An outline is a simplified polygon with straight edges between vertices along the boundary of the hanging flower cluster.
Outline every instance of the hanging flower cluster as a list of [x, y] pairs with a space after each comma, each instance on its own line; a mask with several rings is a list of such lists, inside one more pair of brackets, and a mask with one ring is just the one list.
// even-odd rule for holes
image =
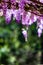
[[[33, 23], [37, 21], [38, 35], [40, 38], [43, 28], [43, 0], [0, 0], [0, 16], [4, 15], [3, 16], [5, 17], [6, 23], [10, 23], [10, 22], [13, 16], [13, 19], [16, 19], [17, 23], [21, 23], [19, 22], [23, 23], [21, 24], [27, 27]], [[23, 29], [22, 32], [25, 38], [26, 37], [27, 37], [27, 30]], [[28, 38], [26, 38], [26, 39], [27, 39]]]

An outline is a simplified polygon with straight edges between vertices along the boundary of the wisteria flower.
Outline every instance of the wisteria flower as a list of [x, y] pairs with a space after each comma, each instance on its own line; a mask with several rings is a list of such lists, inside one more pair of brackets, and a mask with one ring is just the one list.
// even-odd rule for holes
[[26, 42], [27, 40], [27, 30], [23, 29], [22, 28], [22, 33], [25, 39]]
[[13, 19], [16, 19], [18, 23], [19, 23], [21, 19], [21, 15], [20, 12], [21, 14], [20, 10], [14, 10], [13, 13]]
[[5, 16], [6, 23], [9, 23], [11, 21], [12, 11], [8, 9], [7, 10]]

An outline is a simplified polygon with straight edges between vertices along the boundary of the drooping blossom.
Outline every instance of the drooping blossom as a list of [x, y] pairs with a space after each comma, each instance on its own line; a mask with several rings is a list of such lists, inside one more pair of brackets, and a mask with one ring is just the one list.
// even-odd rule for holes
[[14, 10], [12, 14], [13, 14], [13, 20], [15, 18], [17, 21], [19, 23], [21, 19], [21, 14], [20, 10]]
[[42, 33], [43, 27], [43, 17], [38, 17], [37, 25], [38, 27], [38, 36], [40, 37]]
[[8, 10], [7, 8], [5, 16], [6, 23], [9, 23], [11, 20], [12, 12], [9, 8]]
[[[38, 0], [40, 1], [36, 0], [1, 0], [0, 5], [0, 16], [4, 15], [6, 22], [6, 23], [10, 23], [11, 19], [12, 19], [12, 15], [13, 15], [13, 19], [16, 19], [17, 23], [20, 23], [24, 26], [29, 26], [35, 22], [37, 21], [38, 35], [40, 38], [43, 28], [43, 0]], [[27, 32], [24, 28], [22, 31], [22, 32], [25, 38], [27, 38]]]
[[27, 30], [23, 29], [22, 28], [22, 33], [25, 39], [26, 42], [27, 40]]

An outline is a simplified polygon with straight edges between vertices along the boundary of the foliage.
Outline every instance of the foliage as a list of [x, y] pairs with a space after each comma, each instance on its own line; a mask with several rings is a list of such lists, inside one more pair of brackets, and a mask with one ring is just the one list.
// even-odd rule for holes
[[12, 21], [8, 24], [5, 23], [5, 21], [4, 17], [0, 17], [0, 65], [36, 65], [40, 63], [40, 59], [39, 61], [40, 57], [40, 52], [39, 54], [40, 50], [40, 47], [41, 49], [40, 44], [40, 38], [37, 37], [37, 34], [36, 23], [34, 23], [29, 27], [28, 32], [28, 40], [29, 41], [25, 42], [25, 38], [24, 38], [22, 33], [21, 30], [22, 32], [22, 27], [23, 27], [20, 23], [20, 25], [15, 22], [15, 20]]

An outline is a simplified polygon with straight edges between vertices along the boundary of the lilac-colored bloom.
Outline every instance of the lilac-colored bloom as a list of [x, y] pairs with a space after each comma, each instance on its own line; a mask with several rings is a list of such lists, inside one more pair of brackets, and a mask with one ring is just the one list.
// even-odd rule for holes
[[25, 25], [30, 25], [35, 22], [37, 21], [37, 16], [33, 14], [29, 13], [31, 12], [25, 12], [24, 10], [22, 17], [22, 24]]
[[38, 17], [38, 22], [37, 20], [38, 27], [37, 25], [38, 29], [38, 36], [40, 37], [42, 33], [43, 27], [43, 17]]
[[18, 23], [20, 22], [21, 18], [20, 10], [14, 10], [13, 13], [13, 19], [16, 19]]
[[40, 37], [42, 33], [42, 29], [38, 28], [38, 37]]
[[[22, 25], [28, 26], [32, 24], [37, 21], [38, 35], [40, 37], [43, 29], [43, 14], [40, 13], [40, 11], [34, 10], [37, 9], [36, 3], [32, 2], [31, 0], [2, 0], [2, 2], [0, 3], [0, 16], [4, 15], [5, 16], [6, 23], [9, 23], [11, 21], [11, 18], [13, 14], [13, 19], [16, 19], [17, 23], [20, 23], [21, 20]], [[27, 40], [27, 30], [23, 29], [22, 32], [25, 38]], [[25, 10], [25, 5], [27, 7], [26, 9], [29, 7], [29, 10], [28, 11], [27, 10]], [[39, 0], [43, 4], [43, 0]], [[34, 8], [32, 10], [31, 7], [33, 7], [34, 6]], [[41, 14], [41, 18], [39, 14]], [[31, 6], [31, 3], [33, 6]], [[2, 7], [2, 10], [1, 10]], [[37, 1], [38, 2], [38, 0]], [[3, 1], [5, 1], [3, 2]], [[8, 3], [8, 2], [10, 2]], [[34, 8], [36, 8], [34, 9]], [[30, 6], [29, 5], [30, 5]], [[37, 15], [38, 14], [38, 15]]]
[[20, 0], [19, 7], [19, 8], [23, 9], [25, 5], [24, 2], [26, 0]]
[[23, 29], [22, 28], [22, 33], [25, 39], [26, 42], [27, 40], [27, 30]]
[[43, 0], [38, 0], [42, 3], [43, 3]]
[[37, 16], [33, 14], [31, 14], [29, 21], [29, 25], [30, 25], [37, 21]]
[[22, 24], [25, 25], [29, 25], [29, 21], [31, 14], [30, 12], [25, 12], [24, 10], [22, 17]]
[[6, 23], [9, 23], [11, 20], [12, 13], [11, 10], [7, 9], [6, 12], [5, 17]]

